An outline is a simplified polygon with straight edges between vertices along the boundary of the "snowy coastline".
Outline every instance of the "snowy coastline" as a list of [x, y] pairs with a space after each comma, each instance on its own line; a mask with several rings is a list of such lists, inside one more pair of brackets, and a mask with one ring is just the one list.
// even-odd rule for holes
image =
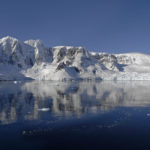
[[21, 43], [18, 39], [8, 36], [0, 39], [0, 80], [26, 80], [30, 79], [37, 80], [53, 80], [57, 81], [72, 80], [150, 80], [150, 55], [148, 55], [137, 53], [115, 54], [111, 54], [96, 52], [92, 52], [88, 51], [83, 47], [61, 46], [54, 47], [48, 48], [39, 40], [29, 40]]

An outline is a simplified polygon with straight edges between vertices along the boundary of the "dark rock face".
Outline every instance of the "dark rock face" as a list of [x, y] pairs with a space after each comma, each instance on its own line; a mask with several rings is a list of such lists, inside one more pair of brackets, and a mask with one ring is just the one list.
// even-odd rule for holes
[[118, 61], [116, 56], [112, 54], [102, 53], [100, 54], [93, 54], [92, 56], [96, 59], [102, 64], [109, 70], [116, 70], [114, 71], [119, 70], [119, 66]]
[[56, 71], [58, 71], [65, 68], [67, 66], [63, 63], [61, 63], [57, 66]]
[[80, 73], [81, 71], [79, 68], [75, 67], [74, 68], [77, 73]]

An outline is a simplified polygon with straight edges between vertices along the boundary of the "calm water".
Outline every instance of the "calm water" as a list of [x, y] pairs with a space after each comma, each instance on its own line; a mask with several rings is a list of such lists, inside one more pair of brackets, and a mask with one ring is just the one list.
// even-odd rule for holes
[[135, 150], [140, 149], [149, 149], [150, 145], [150, 82], [139, 82], [141, 81], [133, 82], [68, 82], [43, 82], [31, 81], [29, 82], [0, 82], [0, 150], [10, 149], [27, 150], [59, 149], [63, 150], [80, 149], [98, 150], [113, 149], [130, 149]]

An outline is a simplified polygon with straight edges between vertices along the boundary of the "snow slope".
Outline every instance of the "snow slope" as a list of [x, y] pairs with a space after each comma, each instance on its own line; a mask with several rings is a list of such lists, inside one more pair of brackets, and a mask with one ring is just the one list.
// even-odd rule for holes
[[88, 52], [85, 48], [81, 47], [64, 46], [60, 46], [48, 48], [39, 40], [29, 40], [21, 43], [18, 39], [8, 36], [0, 39], [0, 80], [23, 80], [27, 79], [44, 80], [89, 80], [93, 80], [97, 79], [102, 80], [150, 80], [150, 56], [148, 55], [138, 53], [116, 54], [98, 53], [92, 52]]

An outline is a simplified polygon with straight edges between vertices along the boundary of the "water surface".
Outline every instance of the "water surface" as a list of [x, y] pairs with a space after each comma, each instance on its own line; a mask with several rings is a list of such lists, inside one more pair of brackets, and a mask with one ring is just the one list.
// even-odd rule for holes
[[130, 82], [126, 81], [122, 82], [113, 82], [109, 81], [101, 82], [53, 82], [47, 81], [13, 82], [0, 82], [0, 150], [11, 149], [15, 150], [26, 149], [40, 150], [45, 149], [91, 149], [89, 150], [100, 149], [104, 150], [107, 149], [149, 149], [150, 143], [150, 82], [144, 81], [138, 81]]

